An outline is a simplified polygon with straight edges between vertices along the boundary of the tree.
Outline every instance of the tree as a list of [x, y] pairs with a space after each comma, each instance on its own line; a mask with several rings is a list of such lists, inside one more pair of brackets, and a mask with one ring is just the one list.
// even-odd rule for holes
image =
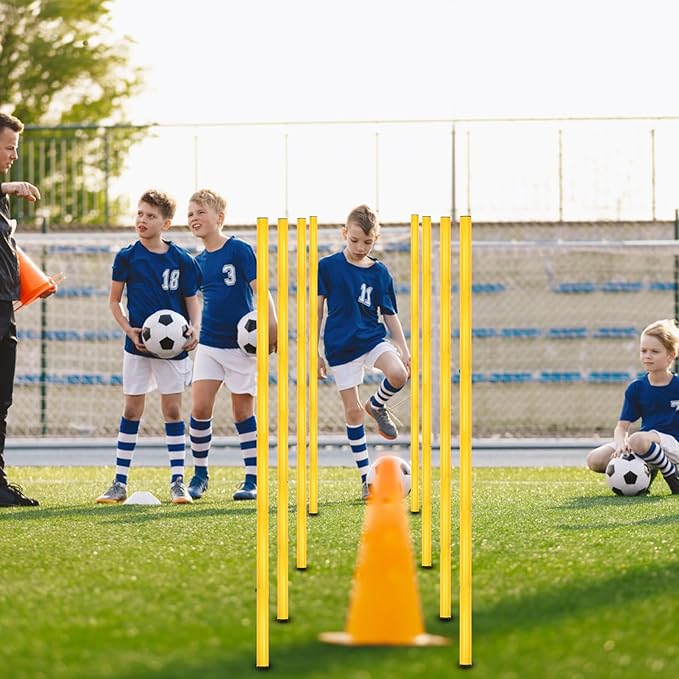
[[[44, 197], [43, 206], [49, 209], [51, 222], [92, 224], [115, 220], [118, 207], [108, 202], [107, 181], [120, 174], [129, 148], [145, 134], [144, 128], [122, 125], [123, 107], [126, 101], [139, 91], [143, 83], [142, 72], [129, 64], [130, 38], [115, 36], [111, 26], [109, 0], [4, 0], [0, 6], [0, 105], [4, 111], [18, 116], [26, 125], [22, 141], [22, 152], [14, 173], [38, 184]], [[17, 206], [19, 219], [31, 219], [34, 206], [23, 206], [21, 201]]]

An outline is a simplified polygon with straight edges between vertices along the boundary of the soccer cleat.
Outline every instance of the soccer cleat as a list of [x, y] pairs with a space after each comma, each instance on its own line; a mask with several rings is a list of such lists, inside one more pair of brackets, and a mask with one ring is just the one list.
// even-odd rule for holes
[[191, 480], [188, 487], [188, 493], [192, 499], [196, 500], [201, 498], [204, 493], [208, 490], [208, 478], [196, 475], [194, 475]]
[[172, 504], [188, 504], [194, 502], [183, 481], [183, 477], [181, 475], [177, 480], [172, 483], [170, 487], [170, 496]]
[[21, 487], [15, 484], [9, 484], [5, 485], [0, 485], [0, 507], [19, 506], [38, 506], [39, 502], [36, 500], [25, 496]]
[[664, 478], [668, 485], [673, 495], [679, 495], [679, 472], [675, 472], [674, 474], [669, 476], [665, 476]]
[[238, 488], [233, 495], [233, 500], [255, 500], [257, 496], [257, 489], [256, 484], [250, 481], [243, 481], [238, 487]]
[[370, 489], [366, 481], [364, 481], [363, 483], [362, 481], [361, 498], [362, 500], [366, 501], [369, 499], [370, 495]]
[[126, 485], [118, 481], [114, 481], [113, 483], [107, 491], [96, 499], [96, 503], [105, 504], [114, 504], [124, 502], [127, 498], [127, 490]]
[[398, 435], [397, 429], [392, 419], [389, 411], [386, 407], [380, 408], [375, 408], [369, 399], [365, 404], [364, 408], [368, 415], [369, 415], [375, 419], [377, 424], [379, 433], [385, 438], [391, 440], [396, 439]]

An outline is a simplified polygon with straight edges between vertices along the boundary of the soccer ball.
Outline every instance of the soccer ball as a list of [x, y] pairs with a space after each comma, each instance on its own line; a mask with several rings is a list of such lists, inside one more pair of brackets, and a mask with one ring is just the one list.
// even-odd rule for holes
[[174, 358], [182, 352], [188, 336], [189, 325], [187, 321], [181, 314], [169, 309], [163, 309], [152, 314], [144, 321], [141, 334], [142, 340], [147, 350], [157, 357], [167, 359]]
[[369, 468], [367, 474], [366, 481], [369, 489], [372, 490], [372, 486], [375, 482], [379, 469], [381, 463], [386, 459], [393, 459], [397, 461], [401, 474], [401, 481], [403, 498], [407, 497], [411, 490], [411, 468], [409, 463], [405, 460], [395, 455], [384, 455], [377, 458], [373, 464]]
[[633, 496], [644, 494], [647, 490], [650, 483], [650, 471], [646, 462], [637, 456], [631, 453], [626, 453], [619, 457], [612, 458], [607, 466], [605, 474], [607, 483], [610, 488], [616, 495]]
[[240, 349], [248, 355], [255, 355], [257, 344], [257, 315], [256, 310], [252, 310], [240, 318], [237, 325], [237, 339]]

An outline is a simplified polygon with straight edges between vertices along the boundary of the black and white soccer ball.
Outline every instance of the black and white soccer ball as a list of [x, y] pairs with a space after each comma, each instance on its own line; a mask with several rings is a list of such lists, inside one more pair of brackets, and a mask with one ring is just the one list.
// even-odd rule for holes
[[605, 475], [608, 486], [616, 495], [635, 496], [645, 494], [650, 484], [651, 476], [649, 468], [645, 461], [632, 453], [626, 453], [621, 456], [611, 459], [606, 469]]
[[397, 461], [398, 467], [401, 473], [401, 480], [402, 494], [403, 498], [407, 497], [411, 490], [411, 468], [409, 463], [405, 460], [395, 455], [382, 455], [375, 460], [368, 470], [366, 478], [366, 482], [370, 491], [379, 473], [380, 465], [387, 459], [393, 459]]
[[239, 346], [242, 351], [249, 355], [256, 355], [257, 341], [257, 314], [256, 310], [252, 310], [240, 318], [237, 325], [237, 341]]
[[173, 358], [181, 353], [188, 337], [189, 327], [188, 321], [179, 313], [169, 309], [163, 309], [152, 314], [144, 321], [141, 334], [142, 340], [147, 350], [152, 354], [160, 358], [168, 359]]

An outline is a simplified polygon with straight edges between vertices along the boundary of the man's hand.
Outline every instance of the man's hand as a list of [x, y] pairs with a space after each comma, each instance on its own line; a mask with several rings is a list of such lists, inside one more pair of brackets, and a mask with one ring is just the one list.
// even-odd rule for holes
[[30, 202], [35, 202], [41, 198], [41, 196], [38, 188], [29, 182], [19, 181], [13, 181], [9, 182], [2, 182], [2, 192], [9, 195], [14, 195], [18, 197], [23, 198]]

